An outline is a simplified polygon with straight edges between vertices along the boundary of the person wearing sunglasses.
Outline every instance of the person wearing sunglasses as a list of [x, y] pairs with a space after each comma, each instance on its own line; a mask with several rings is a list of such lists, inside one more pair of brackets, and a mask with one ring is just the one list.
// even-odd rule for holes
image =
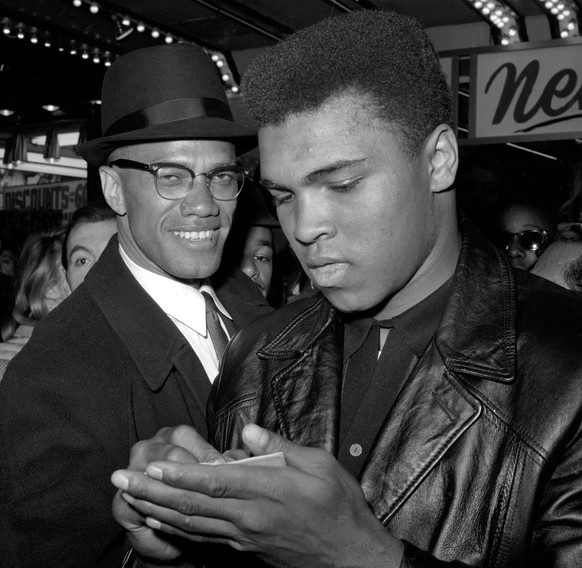
[[552, 240], [557, 228], [555, 223], [546, 212], [532, 204], [524, 203], [516, 203], [505, 207], [498, 217], [498, 229], [495, 236], [496, 243], [507, 255], [515, 268], [529, 271], [534, 267], [539, 257]]

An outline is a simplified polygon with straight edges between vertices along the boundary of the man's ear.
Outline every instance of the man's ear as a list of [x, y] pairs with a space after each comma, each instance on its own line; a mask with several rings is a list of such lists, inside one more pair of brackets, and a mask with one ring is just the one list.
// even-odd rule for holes
[[429, 166], [430, 186], [431, 192], [438, 193], [447, 190], [453, 185], [458, 167], [458, 147], [456, 137], [449, 125], [442, 124], [435, 129], [426, 141], [425, 147], [428, 157]]
[[99, 171], [103, 194], [105, 199], [111, 208], [119, 215], [125, 215], [126, 211], [126, 207], [121, 179], [119, 173], [109, 166], [100, 166]]

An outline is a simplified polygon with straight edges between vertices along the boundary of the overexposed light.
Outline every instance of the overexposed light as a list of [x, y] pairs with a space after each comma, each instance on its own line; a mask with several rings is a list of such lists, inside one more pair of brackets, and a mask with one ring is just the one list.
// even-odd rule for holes
[[[74, 146], [77, 144], [79, 136], [79, 132], [78, 131], [74, 132], [58, 133], [59, 146], [63, 147], [68, 146]], [[32, 144], [39, 146], [44, 146], [46, 143], [46, 134], [36, 136], [31, 139]]]

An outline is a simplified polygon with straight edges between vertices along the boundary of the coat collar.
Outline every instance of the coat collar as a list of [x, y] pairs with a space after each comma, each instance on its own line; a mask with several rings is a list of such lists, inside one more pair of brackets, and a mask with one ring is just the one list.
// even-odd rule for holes
[[[114, 235], [95, 266], [88, 274], [84, 284], [110, 325], [126, 347], [129, 354], [152, 390], [160, 388], [176, 364], [178, 354], [188, 359], [190, 368], [195, 369], [200, 363], [191, 347], [176, 326], [152, 298], [148, 295], [129, 270], [119, 254], [117, 235]], [[235, 326], [230, 330], [231, 334], [260, 315], [273, 311], [258, 289], [241, 270], [213, 280], [214, 289], [218, 297], [233, 318]]]
[[173, 323], [139, 284], [127, 267], [119, 254], [117, 236], [113, 236], [94, 268], [89, 272], [84, 282], [89, 293], [98, 305], [106, 319], [125, 346], [132, 359], [152, 390], [160, 389], [174, 365], [173, 358], [182, 348], [189, 347], [186, 340]]
[[516, 326], [517, 299], [516, 286], [513, 271], [505, 255], [486, 240], [482, 233], [468, 221], [461, 220], [462, 249], [453, 280], [452, 290], [435, 338], [436, 345], [448, 369], [501, 382], [510, 382], [514, 380], [517, 366]]

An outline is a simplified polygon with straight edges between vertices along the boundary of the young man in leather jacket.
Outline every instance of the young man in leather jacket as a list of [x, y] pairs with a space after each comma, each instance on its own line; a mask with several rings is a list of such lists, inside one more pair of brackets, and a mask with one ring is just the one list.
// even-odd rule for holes
[[[214, 542], [257, 555], [237, 555], [238, 566], [263, 560], [280, 567], [569, 567], [582, 565], [582, 355], [579, 329], [582, 307], [576, 295], [510, 266], [508, 259], [467, 222], [457, 220], [453, 185], [458, 161], [457, 143], [450, 119], [451, 97], [432, 44], [414, 21], [394, 13], [361, 11], [316, 24], [264, 52], [249, 68], [242, 87], [252, 116], [259, 123], [262, 181], [273, 197], [281, 226], [311, 280], [322, 294], [291, 304], [251, 324], [231, 342], [221, 375], [212, 392], [211, 430], [216, 451], [188, 428], [168, 429], [134, 451], [129, 470], [114, 472], [113, 481], [120, 490], [114, 505], [115, 516], [129, 531], [136, 551], [157, 561], [187, 560], [193, 542]], [[281, 451], [287, 467], [196, 464], [232, 459], [219, 453], [234, 447], [259, 456]]]

